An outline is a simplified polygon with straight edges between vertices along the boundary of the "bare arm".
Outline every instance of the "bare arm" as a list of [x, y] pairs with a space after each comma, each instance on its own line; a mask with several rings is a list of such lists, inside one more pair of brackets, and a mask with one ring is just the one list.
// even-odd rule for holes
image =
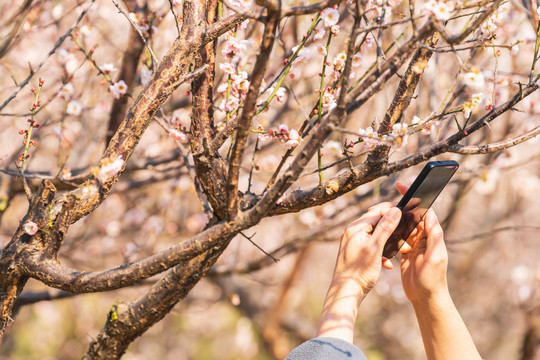
[[408, 241], [412, 248], [407, 248], [407, 253], [402, 254], [401, 268], [403, 287], [414, 308], [422, 336], [428, 360], [481, 359], [470, 334], [451, 298], [448, 288], [446, 275], [448, 260], [448, 256], [444, 242], [442, 229], [433, 210], [429, 210], [424, 220], [413, 234]]
[[348, 226], [343, 234], [332, 281], [327, 294], [323, 308], [317, 336], [338, 338], [352, 343], [354, 325], [359, 305], [378, 280], [381, 269], [381, 262], [383, 246], [399, 222], [401, 214], [397, 208], [391, 208], [391, 204], [385, 203], [373, 207], [359, 219]]

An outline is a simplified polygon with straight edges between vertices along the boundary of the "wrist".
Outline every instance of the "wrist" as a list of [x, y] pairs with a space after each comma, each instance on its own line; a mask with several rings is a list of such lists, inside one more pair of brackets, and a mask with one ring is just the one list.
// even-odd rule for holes
[[356, 281], [349, 278], [334, 278], [328, 290], [322, 312], [317, 335], [319, 337], [333, 337], [342, 339], [351, 342], [353, 338], [354, 325], [359, 306], [364, 297], [363, 290], [361, 284]]
[[412, 305], [416, 312], [427, 312], [440, 311], [441, 309], [445, 309], [449, 306], [453, 306], [453, 302], [451, 298], [450, 294], [447, 288], [444, 288], [437, 291], [427, 293], [423, 296], [413, 298], [415, 299], [410, 299]]

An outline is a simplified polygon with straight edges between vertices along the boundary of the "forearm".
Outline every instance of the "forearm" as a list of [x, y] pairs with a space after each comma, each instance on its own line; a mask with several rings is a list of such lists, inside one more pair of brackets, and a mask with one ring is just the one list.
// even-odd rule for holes
[[334, 280], [328, 291], [323, 308], [317, 334], [317, 337], [329, 337], [338, 338], [352, 343], [355, 320], [360, 303], [364, 297], [361, 286], [353, 281], [334, 282]]
[[446, 360], [465, 359], [472, 360], [481, 358], [466, 326], [452, 300], [449, 294], [446, 292], [427, 301], [423, 301], [413, 302], [413, 304], [421, 332], [428, 360]]

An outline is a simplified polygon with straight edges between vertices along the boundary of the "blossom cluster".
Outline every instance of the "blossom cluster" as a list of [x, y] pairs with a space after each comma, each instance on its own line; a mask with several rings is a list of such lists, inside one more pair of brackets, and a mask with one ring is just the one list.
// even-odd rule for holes
[[471, 99], [465, 102], [463, 106], [463, 110], [464, 116], [465, 118], [469, 118], [474, 111], [478, 108], [479, 104], [483, 101], [484, 97], [484, 93], [477, 93], [472, 95]]
[[509, 2], [503, 2], [491, 15], [481, 26], [482, 30], [489, 33], [493, 33], [497, 29], [499, 24], [504, 20], [505, 14], [510, 7]]
[[169, 130], [169, 137], [173, 138], [173, 139], [181, 142], [182, 143], [187, 143], [189, 139], [188, 136], [188, 131], [187, 127], [182, 124], [180, 115], [178, 113], [174, 113], [169, 120], [169, 123], [175, 127], [175, 129], [173, 129]]
[[417, 126], [415, 127], [420, 128], [420, 133], [424, 135], [430, 135], [440, 123], [440, 121], [435, 118], [435, 114], [431, 113], [428, 117], [424, 118], [421, 118], [417, 116], [413, 116], [412, 125]]
[[257, 130], [259, 141], [263, 142], [269, 140], [278, 140], [292, 147], [298, 146], [302, 139], [300, 135], [297, 130], [293, 129], [289, 130], [288, 126], [284, 124], [279, 125], [278, 130], [265, 130], [263, 126], [259, 124]]
[[440, 0], [438, 1], [434, 0], [430, 0], [424, 5], [424, 9], [434, 15], [436, 19], [443, 21], [449, 20], [454, 10], [454, 6], [452, 1], [448, 1]]

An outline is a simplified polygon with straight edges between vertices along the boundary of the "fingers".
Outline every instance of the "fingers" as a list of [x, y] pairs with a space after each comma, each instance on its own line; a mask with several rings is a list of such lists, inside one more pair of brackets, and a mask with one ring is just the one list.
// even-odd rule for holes
[[411, 245], [409, 245], [406, 241], [400, 249], [399, 251], [402, 255], [403, 254], [409, 253], [412, 249]]
[[381, 251], [385, 243], [394, 231], [398, 225], [401, 218], [401, 212], [397, 207], [393, 207], [385, 211], [385, 215], [381, 219], [377, 225], [373, 233], [373, 236], [380, 247]]
[[383, 258], [382, 261], [382, 266], [387, 269], [389, 270], [393, 269], [393, 265], [390, 259]]
[[388, 202], [383, 202], [373, 206], [372, 205], [369, 209], [368, 207], [368, 212], [375, 210], [389, 208], [395, 205], [392, 204], [394, 203]]
[[405, 184], [398, 181], [398, 182], [395, 183], [396, 188], [403, 196], [406, 193], [410, 186]]
[[431, 208], [425, 216], [425, 231], [427, 235], [427, 243], [428, 241], [427, 248], [434, 250], [440, 247], [445, 247], [444, 242], [444, 234], [441, 226], [434, 212]]
[[384, 202], [376, 205], [369, 208], [367, 213], [364, 214], [359, 218], [347, 226], [346, 231], [350, 235], [354, 235], [360, 231], [364, 231], [367, 233], [371, 233], [380, 220], [384, 215], [389, 208], [391, 208], [392, 204], [388, 202]]

